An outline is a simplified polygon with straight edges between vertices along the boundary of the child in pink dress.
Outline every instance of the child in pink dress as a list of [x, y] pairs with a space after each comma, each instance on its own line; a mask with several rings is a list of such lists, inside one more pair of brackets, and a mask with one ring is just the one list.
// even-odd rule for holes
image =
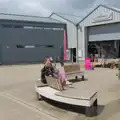
[[62, 86], [71, 85], [72, 83], [68, 81], [67, 82], [66, 74], [64, 68], [64, 63], [63, 62], [59, 63], [61, 64], [61, 66], [58, 70], [55, 65], [54, 70], [53, 76], [58, 79]]
[[59, 70], [59, 79], [62, 85], [65, 86], [66, 84], [66, 75], [64, 69], [64, 64], [65, 63], [61, 62], [61, 66]]

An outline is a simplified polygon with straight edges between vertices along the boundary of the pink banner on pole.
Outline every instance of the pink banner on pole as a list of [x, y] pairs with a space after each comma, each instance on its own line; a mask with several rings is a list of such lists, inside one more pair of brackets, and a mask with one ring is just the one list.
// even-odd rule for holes
[[85, 58], [85, 69], [87, 70], [91, 70], [92, 69], [91, 60], [90, 58]]
[[67, 60], [67, 54], [66, 53], [67, 45], [66, 32], [64, 30], [64, 60]]

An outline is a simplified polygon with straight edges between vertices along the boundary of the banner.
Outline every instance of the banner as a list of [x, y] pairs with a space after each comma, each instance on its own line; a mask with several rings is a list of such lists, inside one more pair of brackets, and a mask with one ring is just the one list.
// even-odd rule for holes
[[66, 32], [64, 30], [64, 60], [68, 60], [67, 53], [66, 55], [67, 45], [67, 41]]
[[91, 70], [92, 69], [91, 60], [90, 58], [85, 58], [85, 69], [87, 70]]

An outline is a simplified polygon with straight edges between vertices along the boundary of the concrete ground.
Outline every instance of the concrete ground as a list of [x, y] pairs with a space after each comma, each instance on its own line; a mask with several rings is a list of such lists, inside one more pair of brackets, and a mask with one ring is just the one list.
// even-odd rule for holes
[[34, 87], [35, 82], [38, 77], [39, 79], [40, 73], [41, 65], [36, 64], [34, 65], [16, 65], [4, 66], [0, 66], [0, 120], [119, 120], [120, 112], [120, 80], [118, 80], [116, 76], [117, 70], [113, 69], [101, 68], [97, 68], [93, 71], [85, 71], [85, 76], [88, 80], [90, 87], [93, 87], [97, 92], [98, 90], [98, 112], [97, 110], [98, 115], [94, 117], [87, 117], [83, 114], [77, 112], [73, 110], [71, 105], [67, 105], [70, 109], [71, 110], [61, 108], [61, 107], [48, 103], [50, 102], [44, 101], [39, 101], [36, 99], [36, 95]]

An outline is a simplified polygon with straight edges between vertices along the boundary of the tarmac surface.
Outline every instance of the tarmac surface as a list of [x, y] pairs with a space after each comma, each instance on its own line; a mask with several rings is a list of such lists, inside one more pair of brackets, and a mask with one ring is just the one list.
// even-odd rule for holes
[[90, 85], [90, 87], [93, 87], [97, 92], [98, 90], [98, 105], [97, 116], [91, 117], [86, 117], [84, 113], [80, 110], [83, 108], [77, 106], [65, 105], [53, 102], [53, 101], [46, 100], [38, 101], [36, 97], [35, 87], [34, 87], [36, 79], [38, 79], [40, 75], [40, 70], [42, 65], [38, 64], [33, 64], [35, 65], [16, 65], [0, 66], [0, 120], [120, 120], [120, 79], [119, 81], [116, 75], [117, 71], [116, 69], [99, 68], [95, 68], [95, 70], [87, 71], [85, 71], [85, 78], [87, 78]]

